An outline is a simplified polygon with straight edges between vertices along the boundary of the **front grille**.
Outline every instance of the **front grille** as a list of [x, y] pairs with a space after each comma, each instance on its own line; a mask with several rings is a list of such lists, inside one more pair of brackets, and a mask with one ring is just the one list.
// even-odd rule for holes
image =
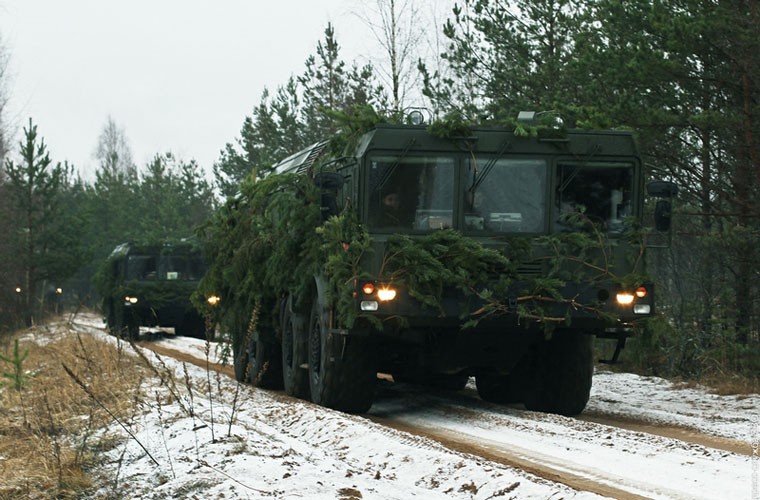
[[534, 262], [526, 262], [520, 263], [517, 268], [517, 272], [518, 276], [522, 276], [526, 277], [531, 276], [538, 276], [543, 274], [543, 267], [542, 262], [536, 261]]

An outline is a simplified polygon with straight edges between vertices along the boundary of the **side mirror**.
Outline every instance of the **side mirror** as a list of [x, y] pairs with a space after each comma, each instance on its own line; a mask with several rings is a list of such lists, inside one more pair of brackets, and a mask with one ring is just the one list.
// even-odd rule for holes
[[678, 187], [675, 183], [668, 181], [653, 181], [647, 184], [647, 195], [660, 198], [674, 198], [678, 193]]
[[672, 217], [672, 206], [670, 200], [658, 200], [655, 206], [654, 222], [656, 230], [660, 232], [666, 232], [670, 230]]
[[320, 204], [321, 217], [323, 222], [327, 220], [331, 216], [340, 214], [337, 202], [337, 192], [343, 187], [344, 181], [344, 177], [340, 174], [333, 172], [318, 172], [314, 178], [314, 184], [321, 189]]
[[328, 191], [337, 191], [344, 185], [344, 179], [341, 174], [334, 172], [319, 172], [314, 177], [313, 181], [316, 186]]

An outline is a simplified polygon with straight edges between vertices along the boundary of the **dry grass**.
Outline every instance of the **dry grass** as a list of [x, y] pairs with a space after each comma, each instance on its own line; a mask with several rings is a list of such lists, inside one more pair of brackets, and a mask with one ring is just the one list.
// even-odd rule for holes
[[[79, 334], [62, 322], [18, 332], [14, 337], [20, 339], [20, 352], [29, 351], [23, 365], [26, 381], [20, 392], [14, 389], [12, 380], [4, 377], [0, 391], [0, 498], [78, 498], [93, 484], [87, 472], [100, 460], [98, 452], [116, 445], [113, 436], [104, 435], [102, 431], [113, 419], [64, 371], [64, 364], [87, 386], [92, 395], [120, 419], [128, 420], [141, 396], [140, 385], [147, 372], [125, 343], [120, 348], [86, 334]], [[13, 337], [2, 339], [0, 350], [7, 358], [13, 354]], [[0, 374], [13, 372], [10, 364], [0, 362]]]

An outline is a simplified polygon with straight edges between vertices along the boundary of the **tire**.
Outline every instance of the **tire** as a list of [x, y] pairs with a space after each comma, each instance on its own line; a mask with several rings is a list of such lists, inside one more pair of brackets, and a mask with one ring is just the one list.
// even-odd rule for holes
[[526, 409], [569, 416], [578, 415], [583, 411], [589, 400], [593, 374], [593, 337], [576, 331], [566, 330], [558, 330], [546, 344], [545, 349], [537, 360], [537, 369], [534, 387], [526, 393]]
[[238, 348], [233, 350], [233, 366], [235, 375], [235, 379], [239, 382], [246, 383], [250, 381], [248, 374], [248, 364], [249, 360], [248, 351], [243, 345]]
[[281, 355], [278, 348], [275, 344], [254, 339], [251, 333], [243, 342], [238, 353], [234, 353], [234, 365], [236, 381], [245, 382], [264, 389], [282, 389]]
[[282, 366], [284, 390], [289, 396], [310, 400], [309, 374], [308, 370], [302, 367], [308, 362], [308, 342], [309, 338], [307, 329], [308, 319], [305, 315], [294, 311], [292, 304], [292, 297], [288, 297], [287, 301], [283, 301], [282, 324], [281, 328], [282, 334]]
[[367, 339], [337, 334], [331, 331], [333, 327], [332, 312], [318, 297], [313, 303], [309, 324], [309, 378], [311, 398], [314, 403], [337, 410], [352, 413], [362, 413], [368, 411], [372, 404], [377, 376], [371, 346]]
[[131, 341], [135, 341], [139, 339], [139, 328], [140, 324], [138, 320], [135, 316], [131, 311], [125, 311], [124, 323], [119, 329], [121, 333], [121, 337], [127, 339]]

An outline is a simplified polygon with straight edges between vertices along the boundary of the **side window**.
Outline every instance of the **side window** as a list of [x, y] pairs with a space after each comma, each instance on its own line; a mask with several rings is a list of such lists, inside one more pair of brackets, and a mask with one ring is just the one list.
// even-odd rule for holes
[[626, 219], [632, 215], [632, 189], [633, 167], [629, 165], [615, 164], [595, 164], [590, 166], [558, 165], [555, 207], [556, 215], [555, 221], [561, 230], [567, 230], [585, 220], [600, 227], [603, 231], [618, 232], [624, 229]]
[[369, 180], [368, 221], [372, 227], [380, 229], [405, 230], [420, 230], [440, 229], [453, 226], [454, 190], [454, 159], [450, 157], [422, 156], [397, 157], [393, 156], [375, 156], [370, 159], [369, 168]]

